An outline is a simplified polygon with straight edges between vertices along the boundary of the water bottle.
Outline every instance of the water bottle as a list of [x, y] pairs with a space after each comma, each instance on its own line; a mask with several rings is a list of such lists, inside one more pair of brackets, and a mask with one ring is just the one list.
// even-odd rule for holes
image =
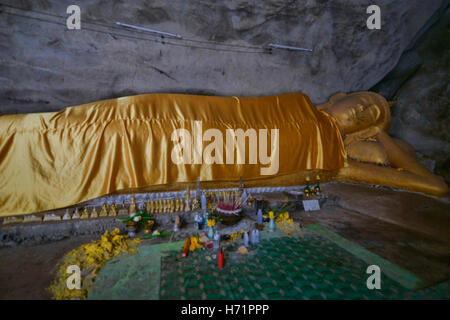
[[248, 232], [245, 232], [244, 235], [244, 246], [247, 247], [249, 246], [249, 239]]
[[259, 230], [257, 229], [254, 230], [255, 234], [255, 244], [258, 243], [259, 243]]
[[203, 193], [201, 196], [201, 208], [203, 212], [205, 212], [207, 208], [207, 202], [205, 194]]
[[242, 207], [243, 207], [247, 206], [247, 198], [248, 198], [245, 188], [242, 195]]
[[258, 225], [262, 225], [263, 223], [262, 210], [260, 209], [258, 209], [257, 216], [257, 223]]
[[198, 214], [195, 214], [194, 219], [194, 226], [195, 230], [198, 230], [199, 228], [199, 219], [200, 219]]
[[214, 248], [217, 249], [219, 248], [220, 242], [220, 236], [218, 232], [216, 231], [214, 235]]
[[254, 232], [258, 230], [252, 230], [251, 235], [251, 241], [252, 245], [255, 245], [257, 242], [256, 237], [256, 233]]

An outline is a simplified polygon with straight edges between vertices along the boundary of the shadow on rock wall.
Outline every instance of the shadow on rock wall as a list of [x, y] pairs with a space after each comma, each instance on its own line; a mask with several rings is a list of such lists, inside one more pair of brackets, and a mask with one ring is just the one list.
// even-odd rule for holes
[[397, 100], [398, 104], [393, 109], [393, 118], [391, 126], [391, 134], [407, 141], [415, 147], [419, 159], [431, 170], [444, 177], [450, 185], [450, 90], [449, 86], [450, 70], [450, 1], [444, 1], [441, 7], [419, 33], [420, 37], [416, 37], [407, 50], [401, 57], [397, 66], [378, 84], [372, 90], [376, 91], [390, 99]]

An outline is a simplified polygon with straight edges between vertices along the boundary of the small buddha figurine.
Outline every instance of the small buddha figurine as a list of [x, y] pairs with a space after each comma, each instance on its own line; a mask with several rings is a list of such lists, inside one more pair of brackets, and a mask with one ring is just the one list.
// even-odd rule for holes
[[151, 200], [147, 199], [146, 204], [146, 209], [147, 213], [150, 213], [151, 212], [151, 208], [150, 201]]
[[93, 209], [90, 215], [90, 218], [97, 218], [98, 216], [98, 214], [96, 210], [96, 207], [93, 207]]
[[107, 205], [105, 202], [102, 206], [99, 216], [102, 217], [107, 217], [108, 215], [107, 209]]
[[249, 193], [247, 199], [247, 204], [248, 206], [252, 206], [254, 201], [254, 199], [251, 193]]
[[179, 201], [179, 211], [185, 211], [184, 208], [184, 203], [183, 199], [180, 198]]
[[186, 199], [185, 202], [184, 210], [187, 212], [191, 211], [190, 204], [190, 200]]
[[163, 203], [162, 199], [159, 199], [157, 209], [157, 213], [162, 213], [163, 211]]
[[71, 215], [70, 217], [69, 209], [66, 209], [66, 211], [62, 219], [63, 220], [71, 220]]
[[80, 219], [88, 219], [89, 217], [89, 213], [86, 207], [85, 207], [81, 215]]
[[72, 214], [72, 219], [80, 219], [79, 209], [77, 208], [76, 207], [73, 216]]
[[162, 213], [167, 213], [168, 209], [168, 203], [167, 199], [164, 199], [163, 202], [163, 208]]
[[160, 202], [159, 207], [159, 211], [157, 212], [161, 213], [164, 213], [165, 207], [165, 199], [161, 199]]
[[129, 215], [130, 216], [134, 215], [137, 211], [136, 204], [136, 200], [134, 195], [133, 194], [130, 198]]
[[122, 204], [121, 209], [119, 209], [118, 214], [118, 216], [127, 216], [128, 214], [128, 209], [126, 207], [125, 201], [123, 201]]
[[117, 213], [115, 203], [112, 203], [110, 207], [110, 210], [108, 216], [113, 217], [117, 216]]

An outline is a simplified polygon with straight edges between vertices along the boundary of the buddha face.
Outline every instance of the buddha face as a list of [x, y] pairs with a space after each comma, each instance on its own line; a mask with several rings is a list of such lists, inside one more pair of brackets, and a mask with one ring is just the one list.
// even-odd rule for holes
[[377, 124], [379, 121], [382, 112], [377, 105], [373, 104], [348, 103], [345, 98], [340, 101], [331, 107], [328, 111], [331, 115], [335, 118], [338, 125], [343, 134], [348, 134], [366, 129]]
[[396, 103], [394, 102], [389, 102], [383, 97], [376, 92], [362, 91], [348, 94], [342, 93], [338, 93], [330, 97], [329, 101], [324, 104], [318, 106], [319, 109], [328, 113], [334, 117], [342, 134], [345, 135], [355, 133], [376, 126], [380, 129], [386, 131], [389, 129], [390, 121], [391, 120], [389, 107]]

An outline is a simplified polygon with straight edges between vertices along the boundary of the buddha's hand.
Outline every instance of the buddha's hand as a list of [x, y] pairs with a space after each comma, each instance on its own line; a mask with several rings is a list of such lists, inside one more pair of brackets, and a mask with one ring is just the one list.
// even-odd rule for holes
[[347, 135], [344, 141], [345, 145], [349, 145], [351, 143], [356, 141], [365, 140], [370, 138], [374, 138], [382, 131], [379, 127], [375, 126], [373, 126], [366, 129]]

